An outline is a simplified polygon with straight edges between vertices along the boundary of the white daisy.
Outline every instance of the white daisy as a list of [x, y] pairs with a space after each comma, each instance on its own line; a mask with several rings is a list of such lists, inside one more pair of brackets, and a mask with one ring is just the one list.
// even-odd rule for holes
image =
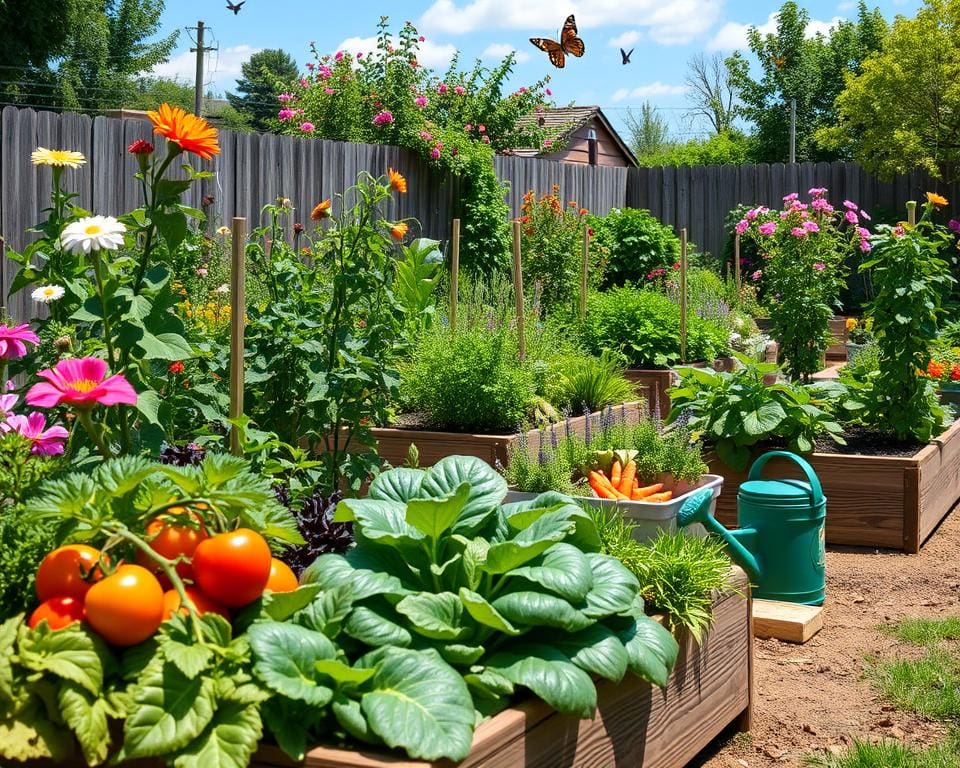
[[64, 296], [65, 292], [64, 287], [57, 285], [41, 286], [32, 291], [31, 296], [33, 300], [40, 303], [47, 304], [58, 300]]
[[92, 251], [105, 250], [116, 250], [124, 244], [123, 233], [127, 231], [125, 226], [114, 218], [109, 216], [95, 216], [83, 218], [66, 226], [61, 235], [61, 244], [64, 249], [76, 254], [87, 254]]
[[219, 286], [214, 291], [219, 294], [230, 294], [230, 288], [229, 284], [224, 283]]

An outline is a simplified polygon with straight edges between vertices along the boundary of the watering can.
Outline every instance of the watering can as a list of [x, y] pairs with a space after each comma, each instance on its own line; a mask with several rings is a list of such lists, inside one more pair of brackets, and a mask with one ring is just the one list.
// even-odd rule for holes
[[[825, 534], [826, 500], [814, 469], [802, 458], [787, 451], [771, 451], [758, 458], [751, 468], [747, 480], [741, 484], [738, 495], [738, 530], [727, 530], [710, 513], [712, 492], [706, 491], [695, 493], [679, 510], [677, 522], [682, 527], [698, 522], [725, 541], [729, 555], [750, 576], [754, 597], [812, 605], [821, 605], [825, 598]], [[782, 457], [797, 463], [807, 481], [789, 479], [761, 479], [762, 468], [773, 457]]]

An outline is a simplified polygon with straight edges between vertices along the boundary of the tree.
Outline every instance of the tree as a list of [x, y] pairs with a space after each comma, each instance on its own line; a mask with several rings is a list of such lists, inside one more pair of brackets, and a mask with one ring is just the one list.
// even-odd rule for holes
[[688, 71], [685, 82], [689, 89], [687, 98], [691, 105], [692, 116], [706, 120], [716, 134], [721, 134], [730, 130], [735, 116], [736, 91], [731, 80], [731, 75], [722, 58], [718, 53], [709, 58], [698, 52], [688, 61]]
[[659, 152], [669, 143], [669, 127], [667, 122], [652, 104], [646, 102], [640, 106], [639, 116], [632, 110], [628, 110], [625, 117], [626, 126], [630, 134], [629, 144], [637, 158]]
[[137, 80], [135, 93], [126, 99], [125, 106], [132, 109], [153, 110], [163, 103], [167, 103], [180, 107], [189, 112], [194, 109], [194, 85], [180, 80], [156, 77], [148, 77]]
[[860, 1], [857, 22], [841, 21], [826, 35], [806, 36], [810, 15], [791, 0], [778, 11], [776, 32], [763, 35], [754, 27], [748, 31], [749, 48], [759, 61], [762, 75], [758, 81], [752, 76], [749, 62], [741, 52], [735, 52], [726, 62], [732, 87], [736, 89], [740, 100], [737, 114], [753, 124], [753, 160], [763, 162], [786, 161], [789, 153], [790, 101], [796, 100], [796, 155], [798, 161], [834, 160], [843, 157], [843, 152], [834, 146], [825, 146], [816, 138], [818, 130], [835, 123], [837, 118], [834, 102], [843, 88], [845, 73], [859, 71], [865, 59], [877, 49], [886, 31], [886, 24], [878, 9], [868, 10], [864, 0]]
[[739, 164], [748, 162], [750, 153], [751, 141], [744, 133], [735, 130], [713, 135], [706, 139], [692, 139], [686, 142], [667, 145], [655, 153], [638, 157], [639, 165], [648, 167], [665, 166], [725, 164]]
[[956, 181], [960, 164], [960, 5], [960, 0], [927, 0], [914, 19], [898, 17], [879, 52], [864, 62], [860, 73], [847, 77], [845, 90], [837, 98], [838, 122], [824, 128], [818, 133], [818, 140], [829, 146], [852, 149], [854, 158], [885, 178], [920, 167], [948, 182]]
[[246, 116], [252, 128], [257, 131], [266, 131], [270, 129], [269, 120], [275, 117], [278, 110], [277, 93], [282, 87], [298, 78], [298, 67], [292, 56], [281, 49], [266, 49], [253, 54], [250, 59], [241, 66], [242, 75], [237, 81], [237, 93], [228, 93], [227, 97], [232, 107], [242, 115]]

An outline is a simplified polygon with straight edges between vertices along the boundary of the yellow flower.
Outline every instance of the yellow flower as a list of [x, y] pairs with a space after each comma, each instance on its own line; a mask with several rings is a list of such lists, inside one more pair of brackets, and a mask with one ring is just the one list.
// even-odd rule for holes
[[847, 332], [854, 330], [858, 324], [856, 318], [847, 318], [845, 325]]
[[220, 226], [216, 231], [218, 235], [225, 237], [231, 235], [231, 230], [226, 226]]
[[390, 234], [395, 240], [400, 241], [405, 237], [408, 231], [408, 225], [404, 222], [396, 222], [390, 229]]
[[82, 153], [68, 150], [53, 150], [42, 147], [38, 147], [31, 155], [31, 160], [34, 165], [42, 165], [60, 167], [77, 168], [86, 163], [86, 159]]
[[927, 192], [926, 196], [929, 203], [937, 207], [944, 207], [948, 205], [947, 199], [942, 196], [932, 192]]
[[392, 168], [388, 169], [389, 184], [392, 190], [402, 194], [407, 192], [407, 181], [400, 173]]

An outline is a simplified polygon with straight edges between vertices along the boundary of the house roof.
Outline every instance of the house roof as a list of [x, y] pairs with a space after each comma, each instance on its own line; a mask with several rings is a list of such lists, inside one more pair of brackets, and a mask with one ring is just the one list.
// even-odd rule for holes
[[[607, 130], [618, 147], [633, 165], [638, 165], [635, 155], [606, 117], [599, 105], [577, 106], [544, 108], [533, 114], [520, 118], [520, 125], [536, 121], [540, 127], [548, 130], [560, 130], [559, 139], [566, 139], [586, 123], [595, 120]], [[547, 153], [533, 149], [510, 149], [510, 154], [529, 157]]]

